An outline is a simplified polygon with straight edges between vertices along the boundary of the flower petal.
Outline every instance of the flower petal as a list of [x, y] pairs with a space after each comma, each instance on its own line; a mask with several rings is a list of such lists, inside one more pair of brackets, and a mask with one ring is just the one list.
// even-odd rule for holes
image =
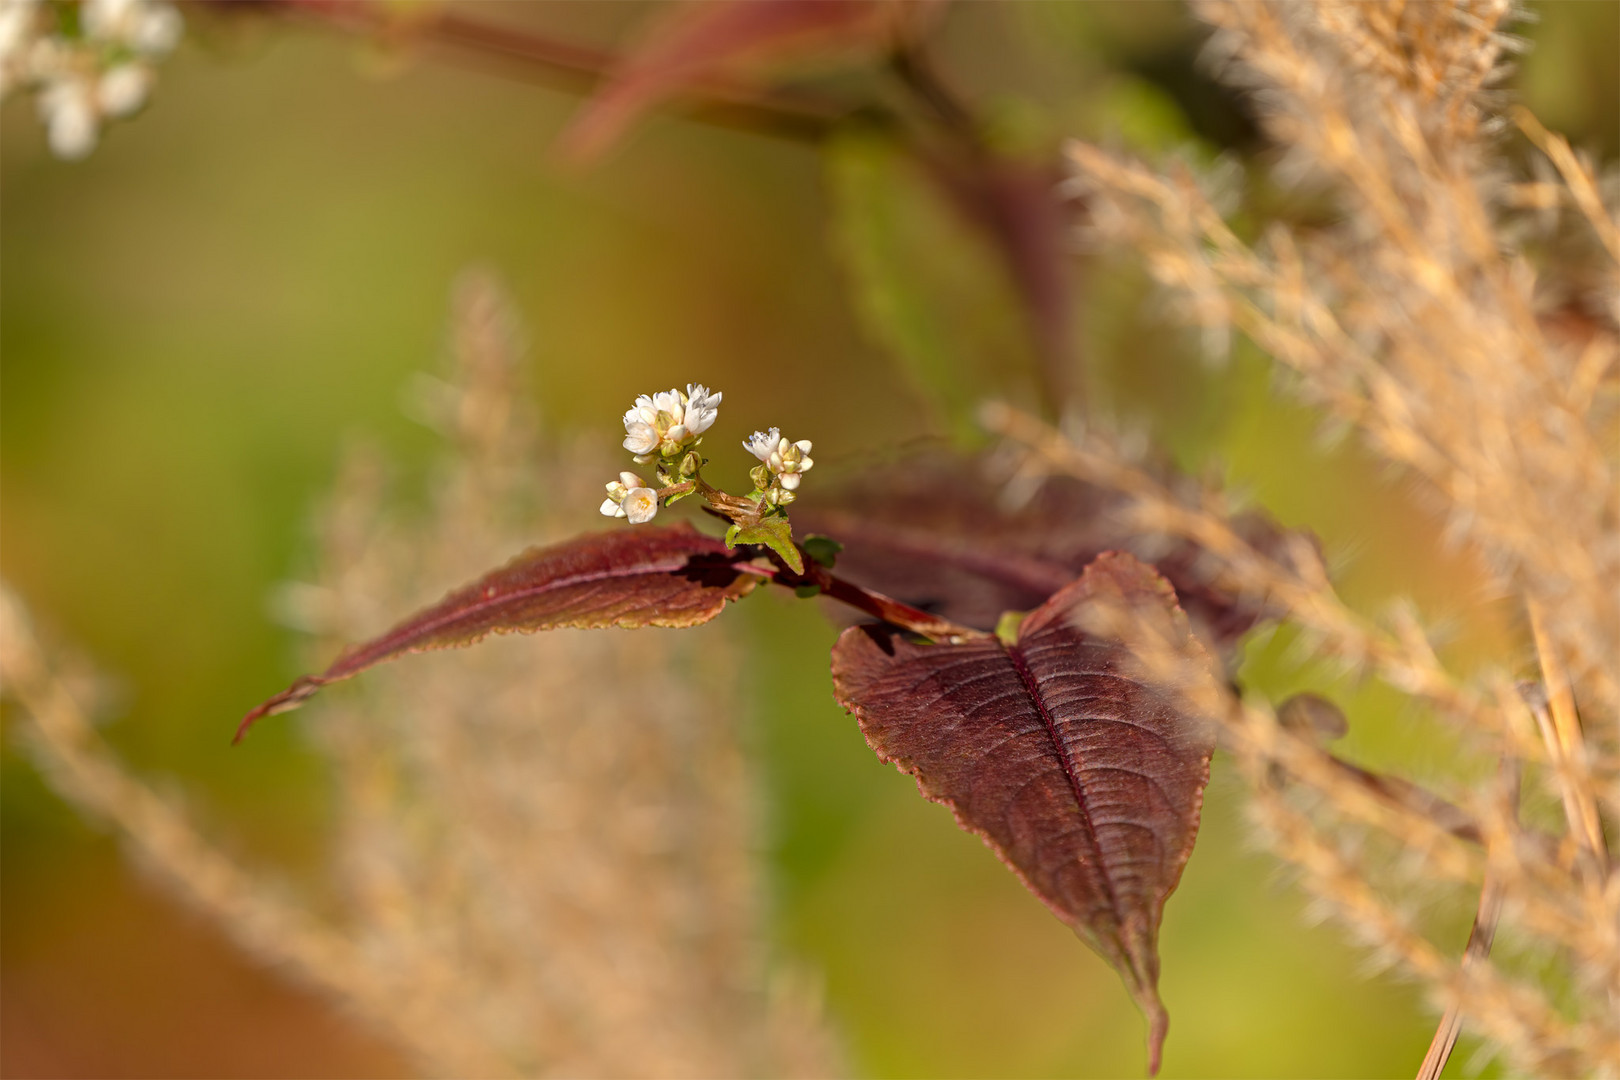
[[758, 459], [768, 463], [771, 455], [780, 437], [778, 428], [772, 428], [767, 432], [756, 431], [751, 438], [743, 442], [744, 447]]
[[656, 448], [659, 442], [659, 437], [655, 428], [650, 424], [638, 421], [627, 426], [628, 433], [622, 444], [624, 448], [635, 454], [647, 454]]
[[654, 518], [658, 510], [658, 503], [656, 495], [651, 489], [643, 487], [632, 490], [627, 496], [622, 507], [631, 524], [646, 523]]

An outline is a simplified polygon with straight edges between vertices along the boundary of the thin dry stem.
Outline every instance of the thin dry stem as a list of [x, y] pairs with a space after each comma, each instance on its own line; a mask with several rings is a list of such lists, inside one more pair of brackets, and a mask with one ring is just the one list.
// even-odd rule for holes
[[[1502, 883], [1488, 867], [1480, 891], [1480, 898], [1462, 961], [1464, 968], [1488, 957], [1500, 917], [1503, 897]], [[1439, 1080], [1461, 1030], [1463, 1017], [1460, 1007], [1455, 1002], [1447, 1006], [1417, 1075], [1417, 1080]], [[1507, 803], [1516, 808], [1521, 780], [1520, 771], [1514, 763], [1504, 762], [1499, 771], [1505, 783]]]

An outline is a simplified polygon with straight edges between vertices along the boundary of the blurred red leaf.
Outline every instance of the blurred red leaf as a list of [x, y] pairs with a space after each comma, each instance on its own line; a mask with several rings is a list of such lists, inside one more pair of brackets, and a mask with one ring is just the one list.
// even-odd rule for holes
[[1164, 697], [1126, 673], [1128, 654], [1123, 644], [1089, 635], [1076, 625], [1083, 608], [1097, 602], [1149, 605], [1172, 614], [1188, 656], [1207, 662], [1162, 576], [1126, 553], [1104, 555], [1024, 620], [1012, 645], [995, 638], [956, 644], [916, 645], [888, 626], [857, 626], [843, 632], [833, 650], [832, 674], [838, 701], [855, 714], [868, 743], [879, 757], [914, 777], [923, 796], [952, 808], [960, 827], [979, 835], [1051, 910], [1118, 971], [1149, 1021], [1150, 1071], [1156, 1072], [1168, 1019], [1158, 995], [1157, 936], [1164, 904], [1194, 847], [1214, 742], [1212, 732], [1177, 711]]
[[[1050, 477], [1014, 507], [1007, 507], [1002, 483], [989, 474], [982, 461], [930, 452], [886, 467], [865, 470], [859, 479], [794, 506], [794, 522], [800, 534], [825, 534], [844, 545], [836, 566], [844, 578], [930, 612], [977, 629], [993, 629], [1002, 612], [1031, 610], [1073, 579], [1102, 551], [1127, 550], [1155, 566], [1171, 583], [1200, 636], [1221, 654], [1230, 651], [1246, 631], [1272, 614], [1259, 598], [1235, 595], [1219, 587], [1205, 553], [1189, 542], [1128, 528], [1118, 513], [1128, 501], [1118, 494], [1066, 477]], [[1244, 514], [1235, 521], [1240, 533], [1263, 550], [1277, 550], [1288, 534], [1260, 514]]]
[[247, 714], [237, 730], [238, 740], [257, 719], [296, 708], [322, 687], [408, 653], [470, 645], [493, 633], [530, 632], [566, 627], [689, 627], [712, 620], [728, 602], [747, 594], [760, 579], [735, 566], [750, 553], [729, 550], [724, 543], [682, 524], [671, 527], [647, 526], [588, 535], [524, 553], [510, 563], [415, 614], [377, 638], [350, 649], [322, 673], [303, 677]]
[[728, 87], [715, 85], [715, 79], [739, 63], [822, 49], [839, 56], [862, 42], [881, 41], [904, 6], [883, 0], [709, 0], [683, 6], [655, 28], [642, 48], [629, 55], [608, 82], [581, 111], [561, 138], [563, 153], [576, 160], [592, 159], [617, 140], [643, 111], [682, 90], [700, 87], [709, 96], [725, 99]]

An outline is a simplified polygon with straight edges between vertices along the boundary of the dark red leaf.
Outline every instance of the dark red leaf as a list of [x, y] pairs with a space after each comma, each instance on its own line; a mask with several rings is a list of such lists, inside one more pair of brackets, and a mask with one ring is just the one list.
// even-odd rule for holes
[[379, 637], [348, 650], [322, 674], [306, 676], [248, 713], [237, 731], [238, 740], [258, 718], [293, 709], [325, 686], [407, 653], [469, 645], [492, 633], [531, 632], [566, 627], [689, 627], [709, 621], [730, 601], [747, 594], [760, 579], [739, 570], [736, 564], [747, 554], [729, 550], [724, 543], [682, 524], [671, 527], [642, 526], [578, 537], [549, 547], [532, 549], [504, 566], [407, 619]]
[[[1203, 551], [1187, 541], [1127, 529], [1119, 517], [1125, 497], [1066, 477], [1049, 478], [1014, 507], [1007, 507], [1002, 486], [979, 461], [934, 452], [884, 468], [867, 470], [858, 482], [820, 492], [794, 507], [794, 524], [800, 534], [822, 533], [844, 544], [836, 566], [843, 578], [972, 628], [993, 629], [1002, 612], [1030, 610], [1076, 577], [1100, 552], [1125, 549], [1152, 563], [1169, 579], [1200, 637], [1224, 655], [1261, 619], [1273, 616], [1257, 598], [1235, 595], [1218, 587]], [[1236, 521], [1240, 533], [1263, 550], [1278, 550], [1287, 534], [1263, 517], [1252, 513]]]
[[899, 9], [880, 0], [710, 0], [685, 6], [656, 30], [643, 47], [629, 56], [607, 85], [585, 107], [563, 136], [564, 153], [581, 160], [597, 155], [618, 139], [640, 113], [666, 98], [696, 84], [707, 84], [740, 61], [754, 61], [816, 46], [830, 48], [836, 54], [864, 41], [877, 40]]
[[844, 630], [832, 653], [836, 698], [854, 714], [877, 756], [916, 778], [921, 794], [952, 809], [960, 826], [981, 837], [1050, 909], [1118, 970], [1149, 1022], [1150, 1071], [1156, 1072], [1168, 1019], [1158, 995], [1157, 938], [1164, 902], [1175, 887], [1195, 842], [1214, 740], [1210, 730], [1179, 713], [1164, 697], [1130, 675], [1125, 646], [1087, 634], [1076, 622], [1090, 603], [1150, 605], [1176, 620], [1188, 655], [1207, 662], [1163, 577], [1128, 554], [1108, 553], [1026, 618], [1011, 646], [995, 638], [958, 644], [917, 645], [889, 627], [861, 626]]

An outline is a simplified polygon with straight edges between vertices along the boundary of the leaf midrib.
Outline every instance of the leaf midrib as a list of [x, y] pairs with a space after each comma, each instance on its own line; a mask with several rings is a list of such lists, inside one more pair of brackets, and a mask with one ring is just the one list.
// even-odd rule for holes
[[1056, 750], [1061, 769], [1070, 787], [1093, 856], [1091, 860], [1109, 908], [1116, 920], [1123, 925], [1123, 911], [1107, 865], [1079, 776], [1079, 769], [1068, 745], [1062, 737], [1039, 691], [1039, 686], [1018, 645], [1001, 645], [1009, 658], [1046, 730], [1050, 741]]

